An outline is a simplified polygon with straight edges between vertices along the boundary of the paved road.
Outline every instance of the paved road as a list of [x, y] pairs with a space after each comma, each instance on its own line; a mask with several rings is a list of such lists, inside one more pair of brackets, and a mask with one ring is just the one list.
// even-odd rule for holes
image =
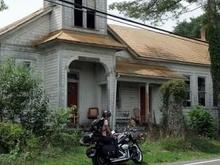
[[203, 160], [198, 161], [188, 162], [181, 162], [177, 163], [163, 164], [166, 165], [220, 165], [220, 158], [216, 158], [218, 159], [205, 160], [201, 161]]

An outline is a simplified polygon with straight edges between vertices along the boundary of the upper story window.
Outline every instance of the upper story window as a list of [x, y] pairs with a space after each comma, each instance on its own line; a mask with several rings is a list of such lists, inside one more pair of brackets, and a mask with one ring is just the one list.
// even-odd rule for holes
[[184, 106], [187, 107], [191, 107], [192, 103], [191, 90], [190, 76], [185, 76], [186, 80], [185, 79], [186, 88], [186, 92], [187, 96], [186, 94], [186, 100], [184, 102]]
[[[91, 29], [95, 29], [95, 15], [96, 15], [94, 10], [87, 10], [87, 28]], [[87, 1], [87, 6], [92, 9], [96, 9], [96, 0], [91, 0]]]
[[[95, 29], [95, 20], [96, 14], [94, 10], [86, 9], [88, 10], [83, 9], [83, 0], [74, 0], [75, 4], [74, 15], [74, 26], [78, 27], [82, 27], [90, 29]], [[89, 8], [94, 9], [96, 8], [96, 0], [87, 0], [86, 6]]]
[[83, 27], [83, 13], [82, 4], [82, 0], [75, 0], [75, 5], [76, 3], [74, 11], [74, 25], [79, 27]]
[[91, 10], [87, 10], [87, 28], [91, 29], [95, 29], [95, 11]]
[[203, 77], [198, 77], [198, 101], [199, 105], [206, 106], [206, 79]]

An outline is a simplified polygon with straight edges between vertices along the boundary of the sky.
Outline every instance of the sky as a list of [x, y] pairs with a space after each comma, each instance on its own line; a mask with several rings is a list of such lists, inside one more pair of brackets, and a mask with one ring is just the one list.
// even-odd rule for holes
[[[43, 6], [43, 0], [17, 0], [19, 1], [11, 0], [5, 0], [5, 2], [8, 6], [9, 7], [7, 10], [0, 12], [0, 28], [1, 28], [15, 21], [20, 19], [33, 12], [37, 10]], [[170, 31], [174, 30], [173, 29], [176, 25], [178, 21], [189, 20], [189, 18], [194, 17], [201, 15], [202, 11], [199, 9], [192, 12], [188, 13], [182, 15], [179, 20], [172, 20], [166, 21], [166, 23], [157, 27]], [[122, 0], [108, 0], [108, 4], [115, 2], [124, 1]], [[116, 11], [107, 11], [112, 14], [118, 15], [120, 14]], [[110, 21], [108, 21], [109, 23], [114, 24], [118, 24], [118, 23]], [[148, 24], [150, 23], [146, 22], [144, 23]], [[194, 8], [193, 5], [192, 8]]]

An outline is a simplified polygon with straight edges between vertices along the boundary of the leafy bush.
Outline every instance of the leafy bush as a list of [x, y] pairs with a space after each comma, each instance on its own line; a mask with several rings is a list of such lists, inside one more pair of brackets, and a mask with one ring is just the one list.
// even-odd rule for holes
[[67, 149], [72, 149], [76, 146], [79, 146], [80, 135], [81, 135], [80, 131], [73, 131], [63, 130], [61, 131], [55, 132], [51, 135], [50, 140], [51, 138], [50, 144], [51, 142], [52, 146], [61, 148], [66, 150]]
[[75, 146], [79, 145], [80, 136], [81, 134], [80, 130], [77, 130], [69, 128], [70, 122], [71, 122], [70, 120], [73, 113], [75, 113], [75, 109], [77, 108], [63, 108], [65, 109], [60, 109], [55, 112], [52, 116], [53, 116], [52, 119], [50, 135], [48, 136], [49, 138], [50, 143], [55, 147], [60, 147], [66, 149], [70, 149], [74, 147]]
[[48, 100], [44, 93], [40, 83], [39, 79], [33, 77], [33, 72], [21, 65], [17, 65], [13, 59], [10, 59], [4, 63], [0, 65], [0, 122], [14, 122], [21, 123], [23, 127], [31, 131], [35, 134], [39, 136], [45, 134], [46, 125], [48, 121]]
[[214, 120], [210, 113], [205, 110], [204, 107], [199, 106], [192, 108], [192, 112], [191, 110], [188, 115], [189, 115], [189, 126], [192, 131], [199, 135], [212, 138], [213, 137], [215, 137], [216, 133], [216, 128], [214, 122]]
[[29, 151], [35, 148], [39, 145], [38, 143], [39, 141], [29, 132], [22, 128], [22, 126], [18, 124], [8, 123], [0, 123], [0, 147], [4, 153], [10, 153], [24, 151]]

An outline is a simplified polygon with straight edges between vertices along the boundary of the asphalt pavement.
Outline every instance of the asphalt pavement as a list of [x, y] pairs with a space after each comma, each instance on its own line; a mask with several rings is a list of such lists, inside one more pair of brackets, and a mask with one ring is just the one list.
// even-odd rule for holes
[[203, 160], [188, 162], [180, 162], [176, 163], [162, 164], [160, 165], [220, 165], [220, 158], [215, 158], [217, 159]]

